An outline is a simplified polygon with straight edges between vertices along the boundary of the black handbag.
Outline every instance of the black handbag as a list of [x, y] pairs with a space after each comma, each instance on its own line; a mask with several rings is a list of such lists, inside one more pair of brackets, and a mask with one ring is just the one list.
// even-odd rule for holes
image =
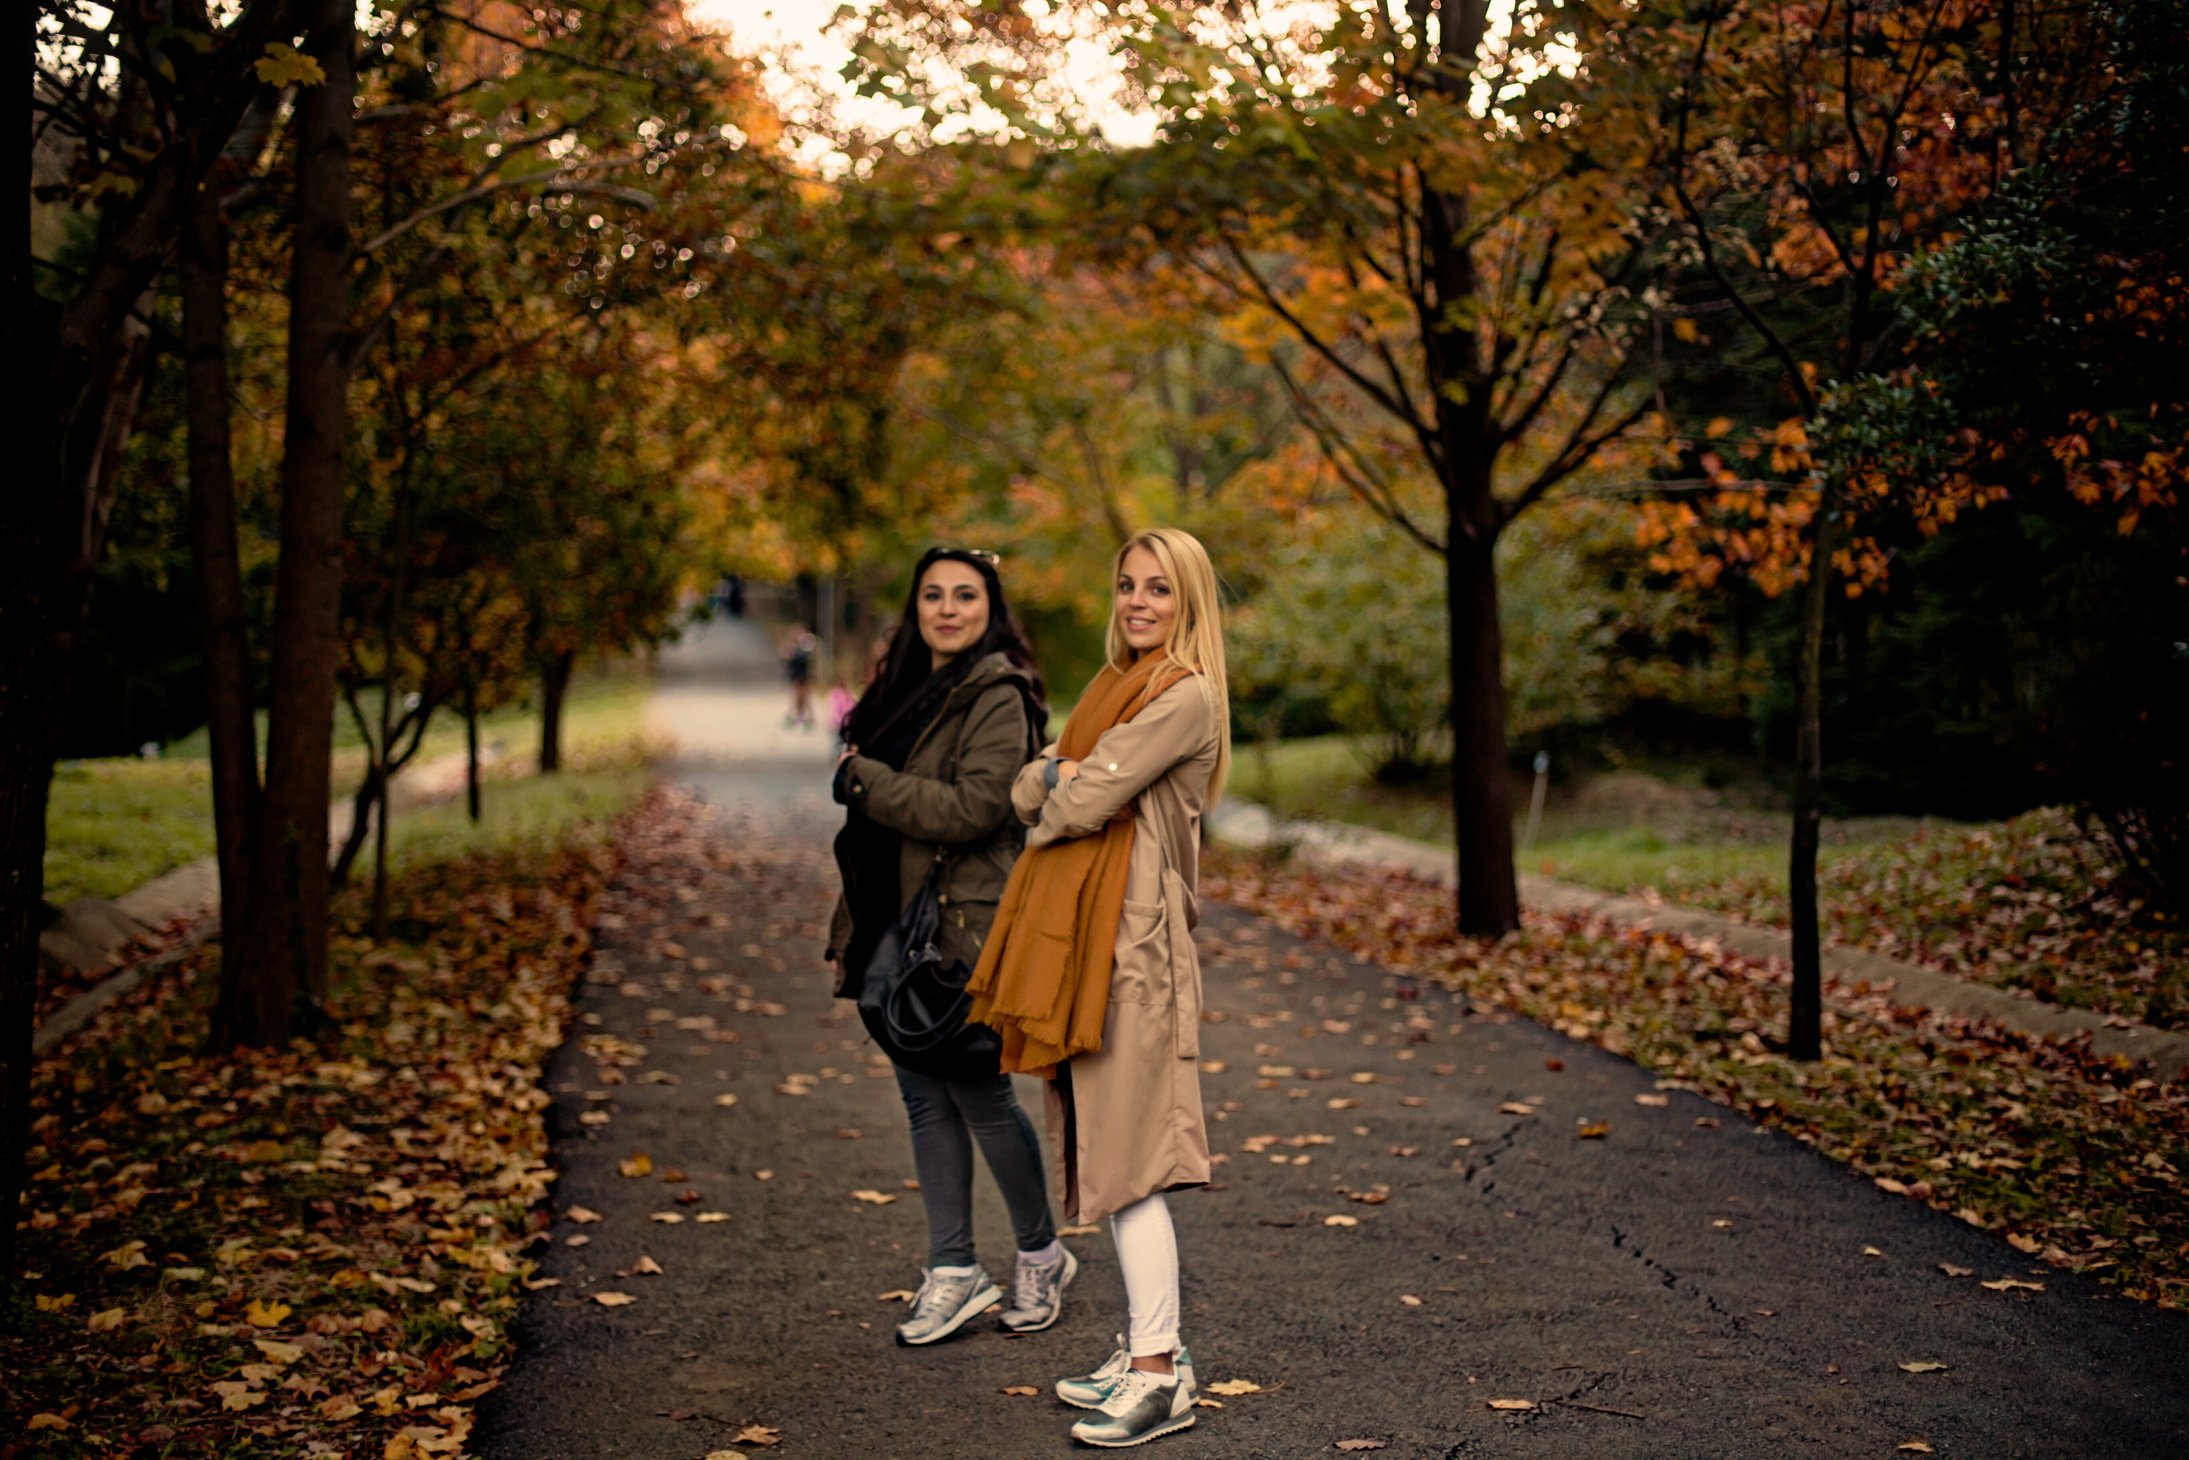
[[945, 967], [937, 942], [941, 913], [937, 884], [948, 855], [938, 857], [894, 924], [884, 931], [865, 966], [857, 1002], [861, 1018], [878, 1045], [900, 1066], [942, 1078], [967, 1080], [991, 1077], [999, 1073], [1001, 1039], [997, 1031], [967, 1020], [972, 998], [965, 988], [972, 972], [961, 959]]

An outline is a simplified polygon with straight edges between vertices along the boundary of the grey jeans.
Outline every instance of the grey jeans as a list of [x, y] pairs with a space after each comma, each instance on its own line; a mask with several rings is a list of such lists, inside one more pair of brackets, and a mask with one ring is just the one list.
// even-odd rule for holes
[[948, 1080], [899, 1067], [895, 1072], [910, 1120], [914, 1159], [930, 1230], [930, 1267], [958, 1267], [975, 1265], [972, 1207], [972, 1143], [976, 1138], [1010, 1212], [1019, 1251], [1045, 1249], [1055, 1238], [1040, 1149], [1033, 1126], [1017, 1100], [1007, 1074], [974, 1081]]

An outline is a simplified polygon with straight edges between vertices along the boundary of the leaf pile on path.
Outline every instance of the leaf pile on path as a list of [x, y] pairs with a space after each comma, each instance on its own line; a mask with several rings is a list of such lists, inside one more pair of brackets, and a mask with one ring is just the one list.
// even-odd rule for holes
[[[467, 1453], [475, 1403], [496, 1386], [508, 1355], [508, 1329], [534, 1264], [524, 1255], [550, 1184], [541, 1065], [563, 1038], [571, 991], [589, 951], [594, 908], [615, 859], [596, 839], [574, 838], [558, 848], [430, 866], [395, 885], [391, 940], [377, 947], [358, 933], [356, 902], [339, 907], [327, 1030], [319, 1042], [223, 1057], [205, 1054], [216, 950], [208, 948], [146, 995], [110, 1011], [36, 1072], [23, 1299], [0, 1344], [8, 1428], [38, 1424], [39, 1455], [206, 1454], [232, 1459], [308, 1454], [393, 1460]], [[634, 817], [660, 814], [659, 797]]]
[[[1925, 826], [1909, 838], [1827, 851], [1818, 874], [1823, 930], [1829, 941], [1923, 964], [1977, 982], [2030, 992], [2041, 999], [2170, 1028], [2189, 1028], [2189, 925], [2152, 902], [2065, 810], [2046, 807], [1993, 826]], [[1786, 927], [1784, 879], [1729, 874], [1716, 876], [1670, 876], [1660, 892], [1669, 901], [1706, 909], [1761, 926]]]
[[1659, 931], [1629, 930], [1579, 916], [1534, 917], [1528, 931], [1491, 943], [1456, 935], [1450, 890], [1404, 874], [1306, 865], [1217, 850], [1206, 865], [1209, 891], [1303, 936], [1324, 939], [1399, 974], [1440, 980], [1487, 1004], [1501, 1005], [1659, 1072], [1661, 1087], [1688, 1089], [1778, 1127], [1897, 1191], [2000, 1234], [2020, 1252], [2112, 1282], [2134, 1298], [2189, 1308], [2189, 1080], [2155, 1082], [2124, 1061], [2098, 1059], [2083, 1047], [2031, 1039], [1999, 1026], [1897, 1007], [1883, 994], [1828, 985], [1824, 1059], [1811, 1065], [1788, 1059], [1773, 1046], [1790, 1002], [1788, 970]]

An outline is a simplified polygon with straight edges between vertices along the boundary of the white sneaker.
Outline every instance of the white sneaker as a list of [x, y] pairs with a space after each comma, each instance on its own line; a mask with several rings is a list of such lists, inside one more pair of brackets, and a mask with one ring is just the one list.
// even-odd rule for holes
[[1002, 1294], [984, 1270], [976, 1267], [970, 1274], [947, 1275], [931, 1270], [923, 1270], [923, 1283], [914, 1301], [912, 1317], [896, 1327], [899, 1342], [909, 1345], [924, 1345], [951, 1335], [968, 1320], [1002, 1298]]
[[1195, 1424], [1194, 1407], [1195, 1385], [1182, 1373], [1166, 1375], [1129, 1367], [1100, 1407], [1097, 1416], [1076, 1423], [1071, 1430], [1072, 1439], [1102, 1448], [1130, 1448]]
[[1060, 1315], [1063, 1292], [1076, 1275], [1079, 1263], [1069, 1250], [1060, 1248], [1060, 1255], [1054, 1262], [1033, 1265], [1022, 1260], [1016, 1264], [1012, 1302], [999, 1318], [1003, 1328], [1017, 1333], [1033, 1333], [1053, 1325]]

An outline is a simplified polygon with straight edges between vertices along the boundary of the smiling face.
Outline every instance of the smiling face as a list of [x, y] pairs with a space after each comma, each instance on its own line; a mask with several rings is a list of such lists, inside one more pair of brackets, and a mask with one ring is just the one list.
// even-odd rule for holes
[[932, 654], [934, 667], [940, 668], [983, 637], [989, 624], [990, 607], [984, 579], [974, 567], [953, 559], [941, 559], [931, 564], [923, 577], [917, 601], [919, 631]]
[[1177, 610], [1177, 595], [1154, 552], [1143, 545], [1130, 549], [1121, 561], [1114, 590], [1114, 612], [1119, 635], [1136, 656], [1165, 645], [1171, 637]]

